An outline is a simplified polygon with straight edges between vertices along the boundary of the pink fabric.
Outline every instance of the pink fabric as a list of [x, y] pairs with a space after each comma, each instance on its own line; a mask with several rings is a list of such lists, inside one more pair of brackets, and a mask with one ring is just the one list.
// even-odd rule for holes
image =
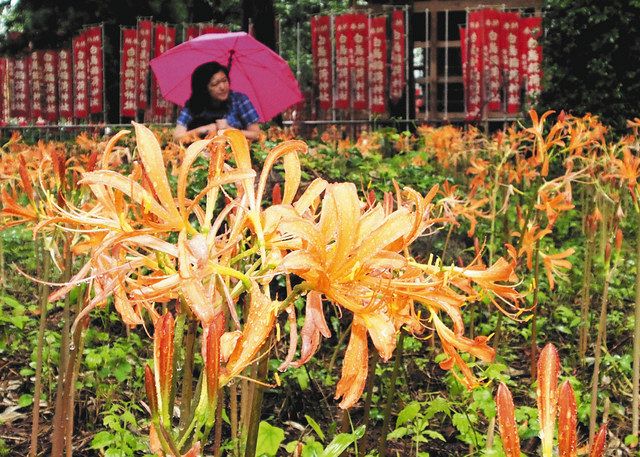
[[181, 44], [167, 51], [160, 56], [151, 60], [151, 67], [155, 75], [164, 98], [183, 107], [191, 94], [191, 73], [201, 64], [212, 61], [216, 61], [223, 65], [227, 65], [231, 51], [233, 51], [230, 71], [231, 89], [247, 94], [260, 116], [260, 121], [265, 122], [303, 99], [297, 82], [286, 61], [266, 46], [244, 32], [205, 34]]

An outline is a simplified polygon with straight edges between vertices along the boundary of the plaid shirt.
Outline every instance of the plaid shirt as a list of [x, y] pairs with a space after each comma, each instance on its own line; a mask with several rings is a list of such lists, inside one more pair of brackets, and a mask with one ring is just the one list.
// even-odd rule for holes
[[[225, 118], [230, 126], [239, 129], [244, 129], [251, 124], [257, 123], [260, 117], [249, 99], [245, 94], [238, 92], [230, 91], [229, 95], [230, 101], [230, 108]], [[187, 128], [193, 117], [189, 109], [185, 106], [180, 112], [176, 123]]]

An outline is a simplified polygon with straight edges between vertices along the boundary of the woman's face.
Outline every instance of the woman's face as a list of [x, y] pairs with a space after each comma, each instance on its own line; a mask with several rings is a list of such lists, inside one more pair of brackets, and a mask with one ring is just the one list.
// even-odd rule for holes
[[223, 71], [219, 71], [212, 76], [209, 82], [207, 87], [210, 95], [215, 101], [222, 102], [226, 101], [229, 95], [229, 81], [227, 75]]

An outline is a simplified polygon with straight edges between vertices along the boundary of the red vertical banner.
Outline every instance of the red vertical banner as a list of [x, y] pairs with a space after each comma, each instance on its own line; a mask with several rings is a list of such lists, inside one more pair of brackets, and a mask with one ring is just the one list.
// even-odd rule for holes
[[104, 70], [103, 66], [104, 62], [103, 25], [88, 28], [85, 32], [88, 60], [89, 99], [89, 108], [91, 113], [99, 113], [103, 112], [104, 83]]
[[525, 78], [525, 92], [528, 100], [532, 101], [536, 99], [541, 91], [542, 67], [542, 48], [539, 43], [539, 39], [542, 34], [542, 18], [538, 17], [520, 18], [519, 30], [520, 32], [520, 49], [522, 74]]
[[138, 109], [146, 109], [148, 106], [148, 97], [147, 99], [148, 85], [149, 63], [151, 56], [151, 49], [153, 24], [151, 20], [139, 20], [137, 26], [137, 41], [138, 71], [137, 83], [138, 85]]
[[89, 93], [89, 88], [88, 61], [86, 37], [84, 31], [81, 34], [73, 38], [72, 42], [73, 60], [73, 65], [75, 85], [73, 93], [74, 97], [73, 105], [74, 117], [79, 118], [86, 118], [89, 113], [88, 105]]
[[331, 35], [331, 20], [330, 16], [313, 16], [311, 20], [312, 52], [315, 74], [315, 78], [318, 88], [318, 97], [320, 109], [327, 110], [331, 108], [332, 98], [332, 58]]
[[519, 29], [520, 17], [518, 13], [502, 13], [500, 41], [501, 57], [501, 67], [506, 79], [507, 95], [507, 113], [516, 113], [520, 111], [520, 98], [521, 76], [519, 49]]
[[185, 27], [185, 41], [186, 41], [190, 40], [199, 36], [199, 26], [196, 24], [190, 24]]
[[386, 78], [387, 56], [386, 35], [386, 17], [375, 17], [371, 19], [371, 26], [369, 32], [369, 83], [371, 95], [371, 101], [370, 108], [372, 113], [384, 113], [386, 110], [385, 96]]
[[350, 108], [350, 60], [349, 56], [352, 39], [351, 29], [352, 15], [348, 14], [335, 17], [335, 53], [336, 57], [335, 62], [336, 86], [335, 107], [341, 109], [346, 109]]
[[137, 31], [133, 28], [123, 28], [121, 32], [121, 48], [120, 53], [121, 57], [120, 68], [120, 116], [135, 118], [137, 110], [137, 86], [136, 82], [137, 74]]
[[369, 17], [365, 14], [354, 14], [351, 24], [353, 42], [351, 56], [352, 60], [354, 92], [353, 109], [368, 109], [368, 69], [369, 47], [368, 43], [369, 27]]
[[44, 104], [43, 115], [44, 119], [50, 122], [56, 122], [58, 119], [58, 108], [57, 85], [58, 63], [58, 52], [49, 50], [43, 53], [43, 74], [44, 96]]
[[467, 101], [467, 119], [480, 119], [484, 97], [483, 92], [484, 86], [482, 50], [483, 26], [482, 13], [478, 11], [474, 11], [468, 15], [468, 23], [466, 37], [467, 69], [468, 80]]
[[42, 51], [35, 51], [31, 53], [29, 76], [30, 74], [31, 104], [31, 117], [34, 121], [38, 121], [42, 116]]
[[[152, 111], [152, 116], [162, 116], [166, 115], [166, 107], [163, 102], [160, 89], [155, 79], [155, 75], [152, 78], [152, 101], [151, 105]], [[154, 24], [154, 55], [159, 56], [166, 51], [166, 24]]]
[[14, 87], [13, 94], [14, 98], [13, 103], [13, 117], [22, 118], [18, 120], [21, 123], [25, 122], [29, 117], [30, 112], [29, 93], [29, 65], [30, 57], [23, 57], [23, 58], [15, 60], [14, 75]]
[[72, 84], [73, 78], [72, 51], [65, 49], [63, 49], [58, 52], [58, 88], [59, 110], [59, 117], [68, 119], [73, 117]]
[[1, 57], [0, 60], [0, 125], [4, 126], [8, 123], [9, 117], [9, 111], [7, 110], [8, 94], [8, 58]]
[[393, 10], [391, 17], [392, 38], [391, 43], [391, 60], [390, 83], [390, 99], [396, 102], [402, 97], [405, 84], [405, 19], [404, 14], [402, 10]]
[[492, 111], [501, 111], [501, 94], [500, 51], [499, 46], [500, 44], [501, 12], [496, 10], [486, 9], [482, 11], [484, 24], [483, 30], [484, 34], [483, 41], [483, 51], [484, 69], [488, 84], [487, 91], [488, 109]]

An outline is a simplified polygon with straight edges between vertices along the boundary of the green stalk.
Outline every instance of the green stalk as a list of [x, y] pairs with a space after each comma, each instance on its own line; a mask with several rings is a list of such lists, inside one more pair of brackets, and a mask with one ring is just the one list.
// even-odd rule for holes
[[636, 234], [636, 284], [634, 333], [633, 350], [632, 406], [632, 434], [638, 440], [640, 424], [640, 224], [640, 212], [636, 212], [638, 220]]
[[584, 365], [588, 342], [588, 337], [590, 324], [589, 320], [590, 312], [590, 291], [592, 272], [593, 257], [595, 252], [595, 242], [593, 234], [587, 234], [587, 247], [585, 257], [583, 275], [583, 282], [581, 292], [581, 318], [579, 338], [579, 357]]
[[221, 457], [222, 428], [222, 414], [224, 398], [224, 390], [219, 388], [218, 393], [218, 398], [216, 408], [216, 413], [214, 435], [214, 457]]
[[[72, 457], [73, 452], [72, 447], [73, 442], [72, 437], [74, 425], [75, 399], [76, 390], [75, 386], [81, 364], [85, 340], [85, 331], [88, 326], [88, 318], [85, 318], [85, 323], [77, 326], [72, 341], [73, 349], [70, 354], [70, 358], [68, 366], [69, 377], [69, 381], [65, 383], [66, 411], [66, 434], [65, 439], [66, 453], [67, 457]], [[78, 315], [82, 309], [84, 302], [82, 293], [80, 293], [77, 300], [76, 315]]]
[[[42, 392], [42, 376], [44, 335], [46, 327], [47, 308], [49, 291], [49, 286], [45, 284], [41, 284], [40, 288], [39, 313], [40, 311], [39, 325], [36, 350], [36, 368], [34, 392], [32, 412], [32, 426], [29, 456], [33, 457], [37, 456], [39, 425], [40, 403]], [[42, 277], [45, 282], [49, 280], [49, 257], [44, 250], [41, 240], [36, 243], [36, 257], [42, 256]], [[55, 437], [56, 424], [54, 422], [54, 435]]]
[[[71, 294], [69, 293], [65, 296], [63, 311], [63, 327], [61, 337], [59, 365], [55, 398], [54, 419], [54, 433], [52, 437], [52, 446], [57, 451], [62, 442], [59, 440], [64, 440], [66, 419], [66, 402], [64, 398], [66, 387], [65, 375], [70, 358], [70, 344], [71, 306]], [[65, 256], [63, 277], [61, 282], [68, 282], [71, 276], [71, 254], [69, 251], [69, 238], [65, 244]], [[78, 290], [81, 296], [80, 290]]]
[[193, 395], [193, 372], [195, 352], [195, 343], [198, 321], [189, 318], [184, 346], [185, 350], [185, 355], [182, 373], [183, 373], [180, 411], [181, 415], [179, 428], [183, 430], [192, 414], [191, 407], [191, 403]]
[[[254, 383], [252, 396], [251, 407], [247, 431], [247, 435], [245, 451], [245, 457], [255, 457], [257, 442], [259, 426], [261, 416], [263, 396], [264, 387]], [[257, 367], [257, 379], [262, 380], [266, 378], [268, 371], [269, 352], [272, 345], [273, 333], [260, 356], [261, 357]]]
[[4, 245], [4, 239], [0, 231], [0, 294], [4, 294], [6, 287], [6, 278], [5, 268]]
[[610, 260], [606, 258], [603, 275], [605, 280], [604, 282], [599, 321], [595, 345], [594, 366], [592, 377], [589, 429], [589, 444], [592, 445], [596, 430], [597, 401], [597, 397], [599, 381], [599, 375], [603, 343], [606, 333], [606, 320], [608, 301], [609, 287], [614, 275], [615, 268], [610, 268]]
[[[367, 381], [365, 389], [366, 393], [366, 398], [363, 411], [363, 423], [365, 427], [365, 430], [369, 430], [370, 412], [372, 401], [373, 389], [375, 382], [375, 373], [379, 358], [379, 355], [377, 351], [373, 351], [370, 360]], [[368, 445], [368, 434], [365, 434], [362, 439], [362, 443], [359, 449], [359, 456], [366, 456]]]
[[537, 352], [538, 348], [537, 343], [537, 317], [539, 282], [539, 241], [536, 241], [534, 251], [534, 289], [531, 328], [532, 328], [530, 346], [530, 369], [531, 379], [535, 379], [537, 368]]
[[390, 385], [383, 416], [383, 423], [378, 448], [380, 456], [387, 456], [386, 448], [387, 436], [391, 420], [391, 412], [396, 390], [396, 381], [400, 370], [400, 366], [403, 355], [403, 345], [405, 333], [401, 331], [398, 341], [392, 375], [390, 381]]

